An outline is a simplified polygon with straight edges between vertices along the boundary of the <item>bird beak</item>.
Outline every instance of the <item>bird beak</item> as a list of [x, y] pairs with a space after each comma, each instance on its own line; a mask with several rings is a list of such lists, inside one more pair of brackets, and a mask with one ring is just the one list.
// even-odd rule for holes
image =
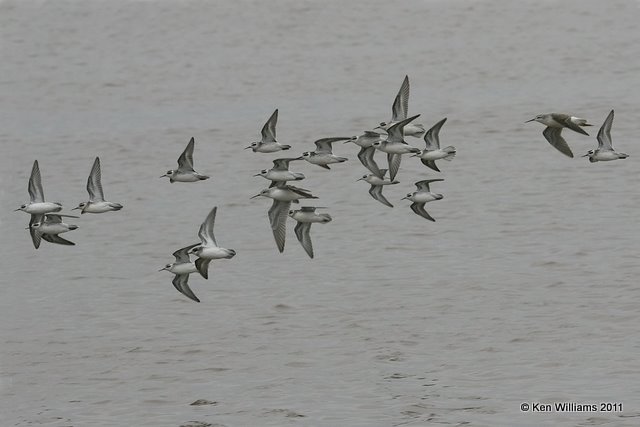
[[249, 146], [244, 148], [245, 150], [248, 149], [252, 148], [253, 147]]
[[73, 208], [70, 210], [73, 210], [80, 209], [79, 205], [78, 207]]
[[157, 271], [163, 271], [168, 269], [165, 267], [159, 270]]
[[165, 175], [160, 176], [160, 178], [169, 176], [167, 174], [163, 174]]
[[535, 120], [535, 118], [533, 118], [531, 119], [524, 122], [525, 123], [527, 123]]
[[251, 199], [261, 196], [261, 194], [257, 194], [257, 195], [251, 197], [250, 199]]
[[254, 174], [256, 175], [252, 175], [255, 177], [261, 176], [261, 174]]
[[295, 160], [301, 160], [305, 158], [302, 156], [300, 156], [294, 159]]
[[361, 181], [359, 180], [364, 180], [364, 178], [360, 177], [362, 178], [357, 179], [356, 182]]
[[19, 208], [17, 209], [13, 210], [15, 211], [19, 211], [22, 209]]
[[580, 157], [588, 157], [589, 155], [589, 153], [586, 154]]
[[411, 156], [409, 157], [418, 157], [422, 154], [421, 153], [417, 153]]
[[404, 197], [400, 200], [404, 200], [409, 198], [408, 197]]

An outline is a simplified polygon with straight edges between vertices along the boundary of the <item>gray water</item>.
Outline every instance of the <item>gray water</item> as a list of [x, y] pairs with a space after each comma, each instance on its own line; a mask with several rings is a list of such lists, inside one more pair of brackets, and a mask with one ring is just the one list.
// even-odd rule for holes
[[[0, 305], [0, 417], [2, 426], [176, 426], [194, 424], [221, 426], [399, 426], [453, 425], [494, 426], [635, 426], [640, 424], [639, 309], [638, 126], [640, 36], [638, 3], [629, 1], [320, 1], [24, 1], [0, 2], [0, 111], [2, 231]], [[285, 253], [278, 253], [267, 221], [268, 199], [248, 200], [268, 183], [254, 174], [280, 155], [245, 151], [273, 110], [279, 107], [278, 139], [293, 146], [286, 156], [310, 150], [318, 137], [354, 135], [389, 118], [391, 104], [405, 73], [411, 77], [410, 113], [422, 113], [419, 121], [428, 126], [447, 116], [441, 143], [458, 147], [458, 156], [437, 174], [414, 159], [403, 159], [398, 185], [383, 190], [395, 207], [391, 210], [369, 197], [354, 145], [335, 144], [335, 152], [351, 160], [326, 171], [302, 161], [292, 164], [335, 220], [311, 227], [316, 259], [310, 260], [295, 239], [290, 221]], [[39, 159], [46, 198], [71, 208], [86, 200], [85, 179], [95, 156], [100, 155], [106, 199], [124, 204], [123, 211], [74, 219], [79, 229], [66, 235], [76, 247], [43, 244], [36, 252], [25, 229], [29, 216], [12, 210], [28, 200], [27, 183], [33, 159]], [[173, 289], [170, 274], [159, 271], [175, 249], [197, 241], [197, 228], [214, 204], [218, 207], [215, 235], [222, 246], [238, 250], [236, 258], [213, 262], [208, 282], [193, 274], [190, 284], [203, 303], [193, 303]], [[549, 111], [570, 112], [594, 122], [590, 137], [564, 132], [577, 158], [567, 159], [543, 140], [541, 124], [523, 121]], [[171, 184], [158, 177], [171, 167], [191, 136], [196, 137], [195, 169], [213, 178], [197, 184]], [[614, 413], [522, 413], [521, 402], [621, 402], [624, 410]], [[631, 155], [628, 160], [593, 164], [578, 156], [596, 146], [595, 133], [612, 107], [614, 148]], [[444, 177], [431, 188], [445, 198], [426, 206], [436, 223], [417, 217], [401, 199], [418, 179]], [[191, 407], [197, 398], [216, 403]]]

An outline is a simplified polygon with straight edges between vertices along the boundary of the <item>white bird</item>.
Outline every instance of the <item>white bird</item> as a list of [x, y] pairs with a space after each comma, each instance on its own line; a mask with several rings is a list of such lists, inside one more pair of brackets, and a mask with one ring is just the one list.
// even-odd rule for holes
[[567, 156], [572, 158], [573, 154], [571, 150], [561, 133], [564, 128], [568, 128], [574, 131], [588, 136], [588, 133], [581, 128], [585, 126], [593, 126], [586, 121], [588, 120], [561, 113], [549, 113], [545, 114], [541, 114], [525, 122], [537, 121], [547, 126], [542, 133], [549, 143], [559, 151]]
[[43, 239], [49, 242], [64, 245], [74, 245], [76, 244], [59, 236], [61, 234], [78, 228], [79, 226], [67, 224], [62, 221], [62, 217], [78, 218], [77, 216], [58, 214], [53, 214], [32, 214], [29, 225], [29, 229], [32, 241], [35, 248], [38, 249], [42, 239]]
[[278, 143], [276, 139], [276, 126], [278, 118], [278, 109], [276, 109], [268, 120], [264, 125], [261, 132], [261, 141], [253, 142], [247, 147], [244, 149], [252, 149], [253, 152], [270, 153], [282, 150], [287, 150], [291, 148], [291, 146]]
[[332, 143], [335, 142], [349, 140], [353, 139], [353, 137], [332, 137], [328, 138], [325, 138], [315, 141], [316, 150], [312, 152], [303, 152], [302, 157], [308, 162], [322, 167], [326, 169], [330, 169], [329, 164], [344, 162], [348, 160], [347, 158], [334, 155], [332, 151]]
[[380, 133], [372, 131], [365, 131], [362, 135], [350, 139], [344, 142], [345, 143], [352, 142], [361, 147], [361, 148], [357, 156], [360, 161], [367, 169], [380, 178], [383, 178], [383, 174], [379, 171], [381, 170], [375, 161], [374, 156], [376, 149], [373, 145], [375, 142], [383, 140]]
[[62, 211], [62, 204], [57, 202], [45, 202], [38, 161], [36, 159], [33, 164], [28, 186], [28, 190], [30, 197], [30, 203], [24, 204], [14, 211], [23, 211], [32, 215], [39, 214], [43, 214]]
[[272, 181], [271, 186], [275, 186], [276, 182], [296, 180], [301, 180], [305, 178], [304, 174], [289, 171], [289, 162], [296, 160], [302, 160], [301, 156], [296, 158], [281, 158], [273, 160], [273, 168], [268, 170], [264, 169], [258, 174], [253, 176], [261, 176]]
[[390, 179], [394, 180], [400, 167], [401, 157], [402, 154], [412, 153], [416, 154], [421, 152], [420, 149], [410, 146], [404, 141], [403, 130], [406, 125], [419, 116], [419, 114], [400, 121], [392, 126], [388, 130], [388, 135], [386, 140], [373, 142], [373, 146], [377, 149], [386, 153], [389, 165]]
[[589, 150], [583, 157], [589, 157], [589, 161], [592, 163], [600, 161], [608, 161], [628, 158], [628, 154], [615, 152], [612, 146], [611, 132], [611, 128], [614, 116], [614, 110], [611, 111], [605, 120], [597, 135], [598, 144], [598, 148], [594, 150]]
[[[363, 180], [370, 184], [369, 194], [375, 199], [387, 206], [394, 207], [385, 197], [382, 193], [383, 186], [388, 185], [397, 184], [400, 182], [396, 180], [386, 180], [383, 178], [380, 178], [376, 175], [372, 173], [372, 174], [365, 175], [358, 179], [357, 181]], [[383, 177], [387, 171], [386, 169], [381, 169], [380, 171]]]
[[456, 149], [452, 145], [441, 149], [439, 139], [439, 132], [444, 123], [446, 122], [447, 118], [444, 118], [436, 124], [425, 133], [424, 140], [427, 147], [419, 154], [414, 155], [420, 158], [423, 164], [432, 169], [439, 172], [440, 171], [435, 162], [435, 160], [443, 159], [449, 161], [451, 161], [456, 154]]
[[102, 213], [112, 211], [118, 211], [123, 208], [122, 204], [105, 201], [104, 194], [101, 182], [101, 170], [99, 157], [96, 157], [87, 181], [87, 187], [86, 187], [90, 197], [88, 202], [82, 202], [76, 207], [71, 210], [81, 209], [81, 214], [88, 213]]
[[[392, 118], [390, 122], [381, 122], [379, 126], [375, 129], [382, 129], [386, 131], [395, 124], [407, 118], [408, 114], [408, 105], [410, 89], [408, 76], [405, 77], [392, 106]], [[416, 124], [412, 123], [404, 127], [403, 131], [403, 135], [408, 136], [420, 137], [425, 131], [423, 124]]]
[[215, 237], [213, 230], [215, 223], [215, 219], [217, 211], [217, 207], [213, 207], [203, 223], [201, 225], [199, 229], [198, 235], [202, 243], [191, 248], [187, 253], [196, 255], [199, 258], [195, 261], [195, 265], [199, 273], [206, 279], [208, 279], [208, 268], [210, 261], [216, 259], [228, 259], [233, 258], [236, 254], [236, 250], [223, 248], [218, 246]]
[[314, 258], [314, 255], [312, 243], [310, 236], [311, 223], [320, 223], [324, 224], [330, 222], [332, 219], [330, 215], [325, 213], [320, 214], [316, 213], [316, 207], [310, 206], [300, 207], [300, 210], [289, 210], [288, 215], [298, 222], [294, 230], [297, 237], [302, 246], [310, 258]]
[[279, 182], [274, 186], [263, 190], [258, 194], [250, 198], [255, 198], [261, 196], [273, 199], [272, 205], [268, 212], [271, 227], [279, 252], [283, 252], [285, 244], [286, 234], [286, 221], [288, 212], [292, 202], [298, 203], [298, 199], [317, 199], [318, 197], [314, 196], [307, 190], [289, 185], [287, 185], [283, 182]]
[[199, 174], [194, 170], [193, 165], [194, 138], [192, 137], [178, 160], [178, 168], [174, 170], [170, 170], [160, 177], [169, 177], [171, 183], [176, 182], [195, 182], [208, 179], [209, 176]]
[[158, 271], [169, 271], [175, 275], [172, 283], [178, 291], [192, 300], [198, 302], [200, 302], [199, 298], [193, 293], [188, 284], [189, 275], [194, 272], [198, 271], [196, 266], [190, 259], [189, 254], [189, 250], [200, 244], [196, 243], [183, 248], [179, 249], [172, 254], [175, 258], [175, 263], [166, 264], [164, 268], [163, 268]]
[[410, 206], [414, 213], [431, 221], [435, 222], [435, 219], [428, 214], [424, 208], [424, 205], [428, 202], [442, 199], [444, 195], [431, 192], [429, 184], [432, 182], [443, 181], [443, 179], [427, 179], [415, 183], [417, 191], [408, 194], [402, 199], [407, 199], [413, 202]]

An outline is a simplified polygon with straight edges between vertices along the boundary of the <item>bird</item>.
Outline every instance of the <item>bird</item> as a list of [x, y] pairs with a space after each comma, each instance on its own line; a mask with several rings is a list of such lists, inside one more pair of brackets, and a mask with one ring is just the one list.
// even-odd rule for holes
[[175, 275], [172, 281], [172, 283], [178, 291], [192, 300], [200, 303], [200, 299], [193, 293], [188, 284], [189, 275], [192, 273], [199, 271], [198, 270], [194, 263], [190, 261], [189, 250], [199, 245], [199, 243], [196, 243], [179, 249], [172, 254], [176, 258], [174, 263], [167, 264], [161, 269], [158, 271], [169, 271]]
[[281, 158], [273, 160], [273, 168], [269, 170], [265, 169], [253, 176], [261, 176], [272, 181], [271, 186], [275, 186], [276, 181], [277, 182], [296, 180], [301, 180], [305, 178], [305, 174], [289, 171], [289, 163], [296, 160], [300, 160], [304, 157], [298, 157], [296, 158]]
[[370, 174], [364, 175], [356, 181], [363, 180], [370, 184], [369, 194], [375, 199], [387, 206], [394, 207], [385, 197], [382, 193], [383, 186], [388, 185], [397, 184], [400, 182], [396, 180], [385, 180], [384, 177], [388, 169], [381, 169], [380, 171], [383, 177], [383, 178], [378, 177], [377, 175], [372, 173]]
[[302, 157], [310, 163], [317, 165], [326, 169], [330, 169], [329, 164], [344, 162], [348, 160], [347, 158], [334, 155], [332, 151], [332, 143], [340, 141], [350, 140], [354, 137], [332, 137], [315, 140], [316, 150], [312, 152], [303, 152]]
[[443, 179], [427, 179], [415, 183], [417, 191], [408, 194], [403, 199], [407, 199], [413, 202], [410, 207], [416, 214], [434, 222], [436, 221], [425, 211], [424, 207], [425, 203], [436, 200], [441, 200], [444, 196], [441, 194], [432, 193], [429, 186], [431, 182], [444, 181]]
[[286, 235], [286, 221], [288, 212], [292, 202], [298, 203], [299, 199], [317, 199], [318, 197], [314, 196], [307, 190], [286, 184], [283, 182], [277, 182], [275, 186], [263, 190], [258, 194], [250, 198], [255, 198], [261, 196], [273, 199], [272, 205], [268, 212], [268, 215], [271, 227], [277, 247], [281, 254], [284, 250]]
[[278, 118], [278, 109], [276, 109], [264, 125], [261, 131], [261, 141], [253, 142], [247, 147], [244, 149], [252, 149], [253, 152], [267, 153], [271, 153], [283, 150], [287, 150], [291, 148], [291, 146], [281, 144], [276, 141], [276, 126]]
[[392, 126], [388, 130], [388, 135], [386, 140], [377, 141], [373, 143], [374, 148], [387, 153], [387, 157], [389, 166], [390, 180], [394, 180], [400, 167], [401, 157], [402, 154], [412, 153], [416, 154], [421, 152], [421, 150], [410, 146], [404, 141], [403, 130], [405, 126], [420, 115], [419, 114], [400, 121]]
[[35, 248], [38, 249], [42, 239], [43, 239], [49, 242], [64, 245], [74, 245], [76, 244], [59, 236], [61, 234], [78, 228], [78, 226], [67, 224], [62, 221], [62, 217], [79, 218], [76, 216], [50, 213], [48, 214], [32, 214], [29, 225], [29, 229], [32, 241]]
[[196, 268], [203, 278], [208, 279], [208, 267], [211, 260], [218, 259], [232, 259], [236, 254], [236, 250], [218, 247], [213, 230], [218, 206], [214, 206], [199, 229], [198, 235], [202, 243], [189, 249], [188, 254], [193, 254], [199, 258], [195, 262]]
[[569, 157], [574, 158], [573, 153], [565, 140], [561, 135], [562, 129], [568, 128], [574, 131], [588, 136], [588, 133], [581, 128], [585, 126], [593, 126], [584, 119], [562, 113], [549, 113], [545, 114], [541, 114], [525, 122], [537, 121], [547, 126], [542, 133], [549, 143], [559, 151]]
[[[408, 114], [408, 105], [410, 89], [409, 80], [408, 76], [406, 75], [392, 106], [392, 119], [388, 122], [382, 122], [374, 129], [382, 129], [386, 131], [395, 124], [407, 118]], [[425, 131], [423, 124], [408, 124], [403, 130], [403, 135], [408, 136], [420, 137]]]
[[383, 178], [379, 167], [373, 158], [376, 150], [373, 144], [378, 141], [382, 141], [381, 134], [373, 131], [366, 131], [360, 136], [351, 138], [343, 143], [352, 142], [361, 147], [361, 148], [357, 156], [361, 163], [371, 172], [381, 179]]
[[313, 246], [310, 237], [310, 230], [312, 223], [320, 223], [324, 224], [333, 221], [330, 215], [326, 213], [317, 214], [316, 211], [320, 207], [309, 206], [305, 206], [297, 210], [289, 210], [288, 215], [298, 222], [294, 230], [298, 240], [310, 258], [314, 258]]
[[589, 157], [589, 161], [592, 163], [600, 161], [608, 161], [620, 159], [625, 159], [630, 156], [624, 153], [615, 152], [612, 146], [611, 132], [611, 128], [614, 116], [614, 110], [611, 111], [605, 120], [597, 135], [598, 144], [598, 148], [594, 150], [590, 150], [584, 155], [581, 157]]
[[71, 210], [81, 209], [81, 214], [88, 213], [102, 213], [112, 211], [118, 211], [123, 208], [122, 204], [105, 201], [104, 194], [101, 182], [101, 170], [99, 157], [96, 157], [87, 181], [87, 185], [86, 187], [90, 197], [88, 202], [82, 202], [76, 207]]
[[177, 182], [196, 182], [210, 178], [209, 176], [198, 174], [193, 168], [193, 162], [194, 138], [192, 137], [183, 152], [178, 159], [178, 168], [174, 170], [170, 170], [160, 177], [169, 177], [170, 183]]
[[58, 202], [45, 202], [38, 160], [35, 160], [33, 164], [28, 186], [28, 190], [30, 197], [30, 202], [23, 204], [17, 209], [14, 211], [23, 211], [31, 215], [38, 214], [43, 214], [62, 211], [62, 204]]
[[427, 131], [424, 136], [426, 147], [420, 154], [415, 154], [414, 156], [420, 157], [423, 164], [439, 173], [440, 171], [435, 162], [435, 160], [443, 159], [449, 161], [453, 159], [456, 154], [456, 149], [452, 145], [441, 149], [439, 139], [439, 132], [444, 123], [446, 122], [447, 118], [444, 118]]

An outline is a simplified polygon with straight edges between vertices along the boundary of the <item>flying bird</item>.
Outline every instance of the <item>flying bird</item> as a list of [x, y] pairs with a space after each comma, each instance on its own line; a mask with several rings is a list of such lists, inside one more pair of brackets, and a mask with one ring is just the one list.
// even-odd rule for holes
[[208, 271], [209, 263], [215, 259], [228, 259], [232, 258], [236, 255], [236, 251], [232, 249], [228, 249], [218, 246], [213, 230], [217, 211], [217, 206], [212, 208], [205, 220], [201, 225], [199, 229], [198, 235], [201, 241], [199, 245], [195, 246], [188, 250], [188, 254], [193, 254], [199, 258], [195, 262], [195, 266], [204, 279], [208, 279]]
[[105, 201], [101, 180], [101, 170], [99, 157], [96, 157], [87, 181], [87, 187], [86, 187], [90, 197], [88, 202], [82, 202], [76, 207], [71, 210], [81, 209], [81, 214], [88, 213], [102, 213], [112, 211], [118, 211], [123, 208], [122, 204]]
[[178, 168], [176, 169], [167, 171], [162, 177], [169, 177], [170, 182], [195, 182], [208, 179], [209, 176], [199, 174], [194, 170], [193, 165], [194, 138], [192, 137], [183, 152], [178, 159]]
[[402, 199], [407, 199], [413, 202], [410, 207], [416, 214], [435, 223], [435, 219], [428, 214], [424, 208], [424, 205], [428, 202], [436, 200], [440, 200], [443, 198], [443, 194], [438, 194], [430, 192], [430, 183], [440, 181], [445, 181], [442, 179], [427, 179], [415, 183], [417, 191], [408, 194]]
[[294, 231], [298, 240], [310, 258], [314, 258], [314, 255], [312, 243], [310, 236], [310, 230], [312, 223], [320, 223], [324, 224], [330, 222], [332, 219], [330, 215], [325, 213], [320, 214], [316, 213], [316, 207], [310, 206], [300, 207], [300, 210], [291, 210], [287, 213], [290, 217], [297, 221]]
[[271, 153], [283, 150], [287, 150], [291, 148], [291, 146], [278, 143], [276, 139], [276, 126], [278, 118], [278, 109], [276, 109], [264, 125], [261, 132], [261, 141], [253, 142], [247, 147], [244, 149], [252, 149], [253, 152], [267, 153]]
[[423, 164], [439, 173], [440, 171], [435, 162], [435, 160], [443, 159], [449, 161], [451, 161], [456, 154], [456, 149], [452, 145], [441, 149], [439, 139], [439, 132], [444, 123], [446, 122], [447, 118], [444, 118], [436, 124], [425, 133], [424, 140], [427, 147], [419, 154], [415, 154], [414, 156], [420, 157]]
[[574, 131], [588, 136], [588, 133], [581, 128], [585, 126], [593, 126], [586, 121], [588, 120], [561, 113], [549, 113], [545, 114], [541, 114], [525, 122], [537, 121], [547, 126], [542, 133], [549, 143], [559, 151], [569, 157], [574, 158], [573, 154], [565, 139], [562, 137], [561, 133], [564, 128], [568, 128]]
[[598, 148], [594, 150], [589, 150], [583, 157], [589, 157], [589, 161], [592, 163], [600, 161], [608, 161], [620, 159], [625, 159], [630, 156], [624, 153], [615, 152], [612, 146], [611, 132], [611, 128], [614, 116], [614, 110], [611, 111], [605, 120], [597, 135], [598, 144]]
[[174, 263], [166, 264], [164, 268], [163, 268], [158, 271], [169, 271], [175, 275], [172, 283], [178, 291], [192, 300], [198, 302], [201, 300], [193, 293], [188, 284], [189, 275], [199, 270], [190, 259], [188, 251], [200, 244], [196, 243], [177, 250], [173, 254], [175, 261]]

